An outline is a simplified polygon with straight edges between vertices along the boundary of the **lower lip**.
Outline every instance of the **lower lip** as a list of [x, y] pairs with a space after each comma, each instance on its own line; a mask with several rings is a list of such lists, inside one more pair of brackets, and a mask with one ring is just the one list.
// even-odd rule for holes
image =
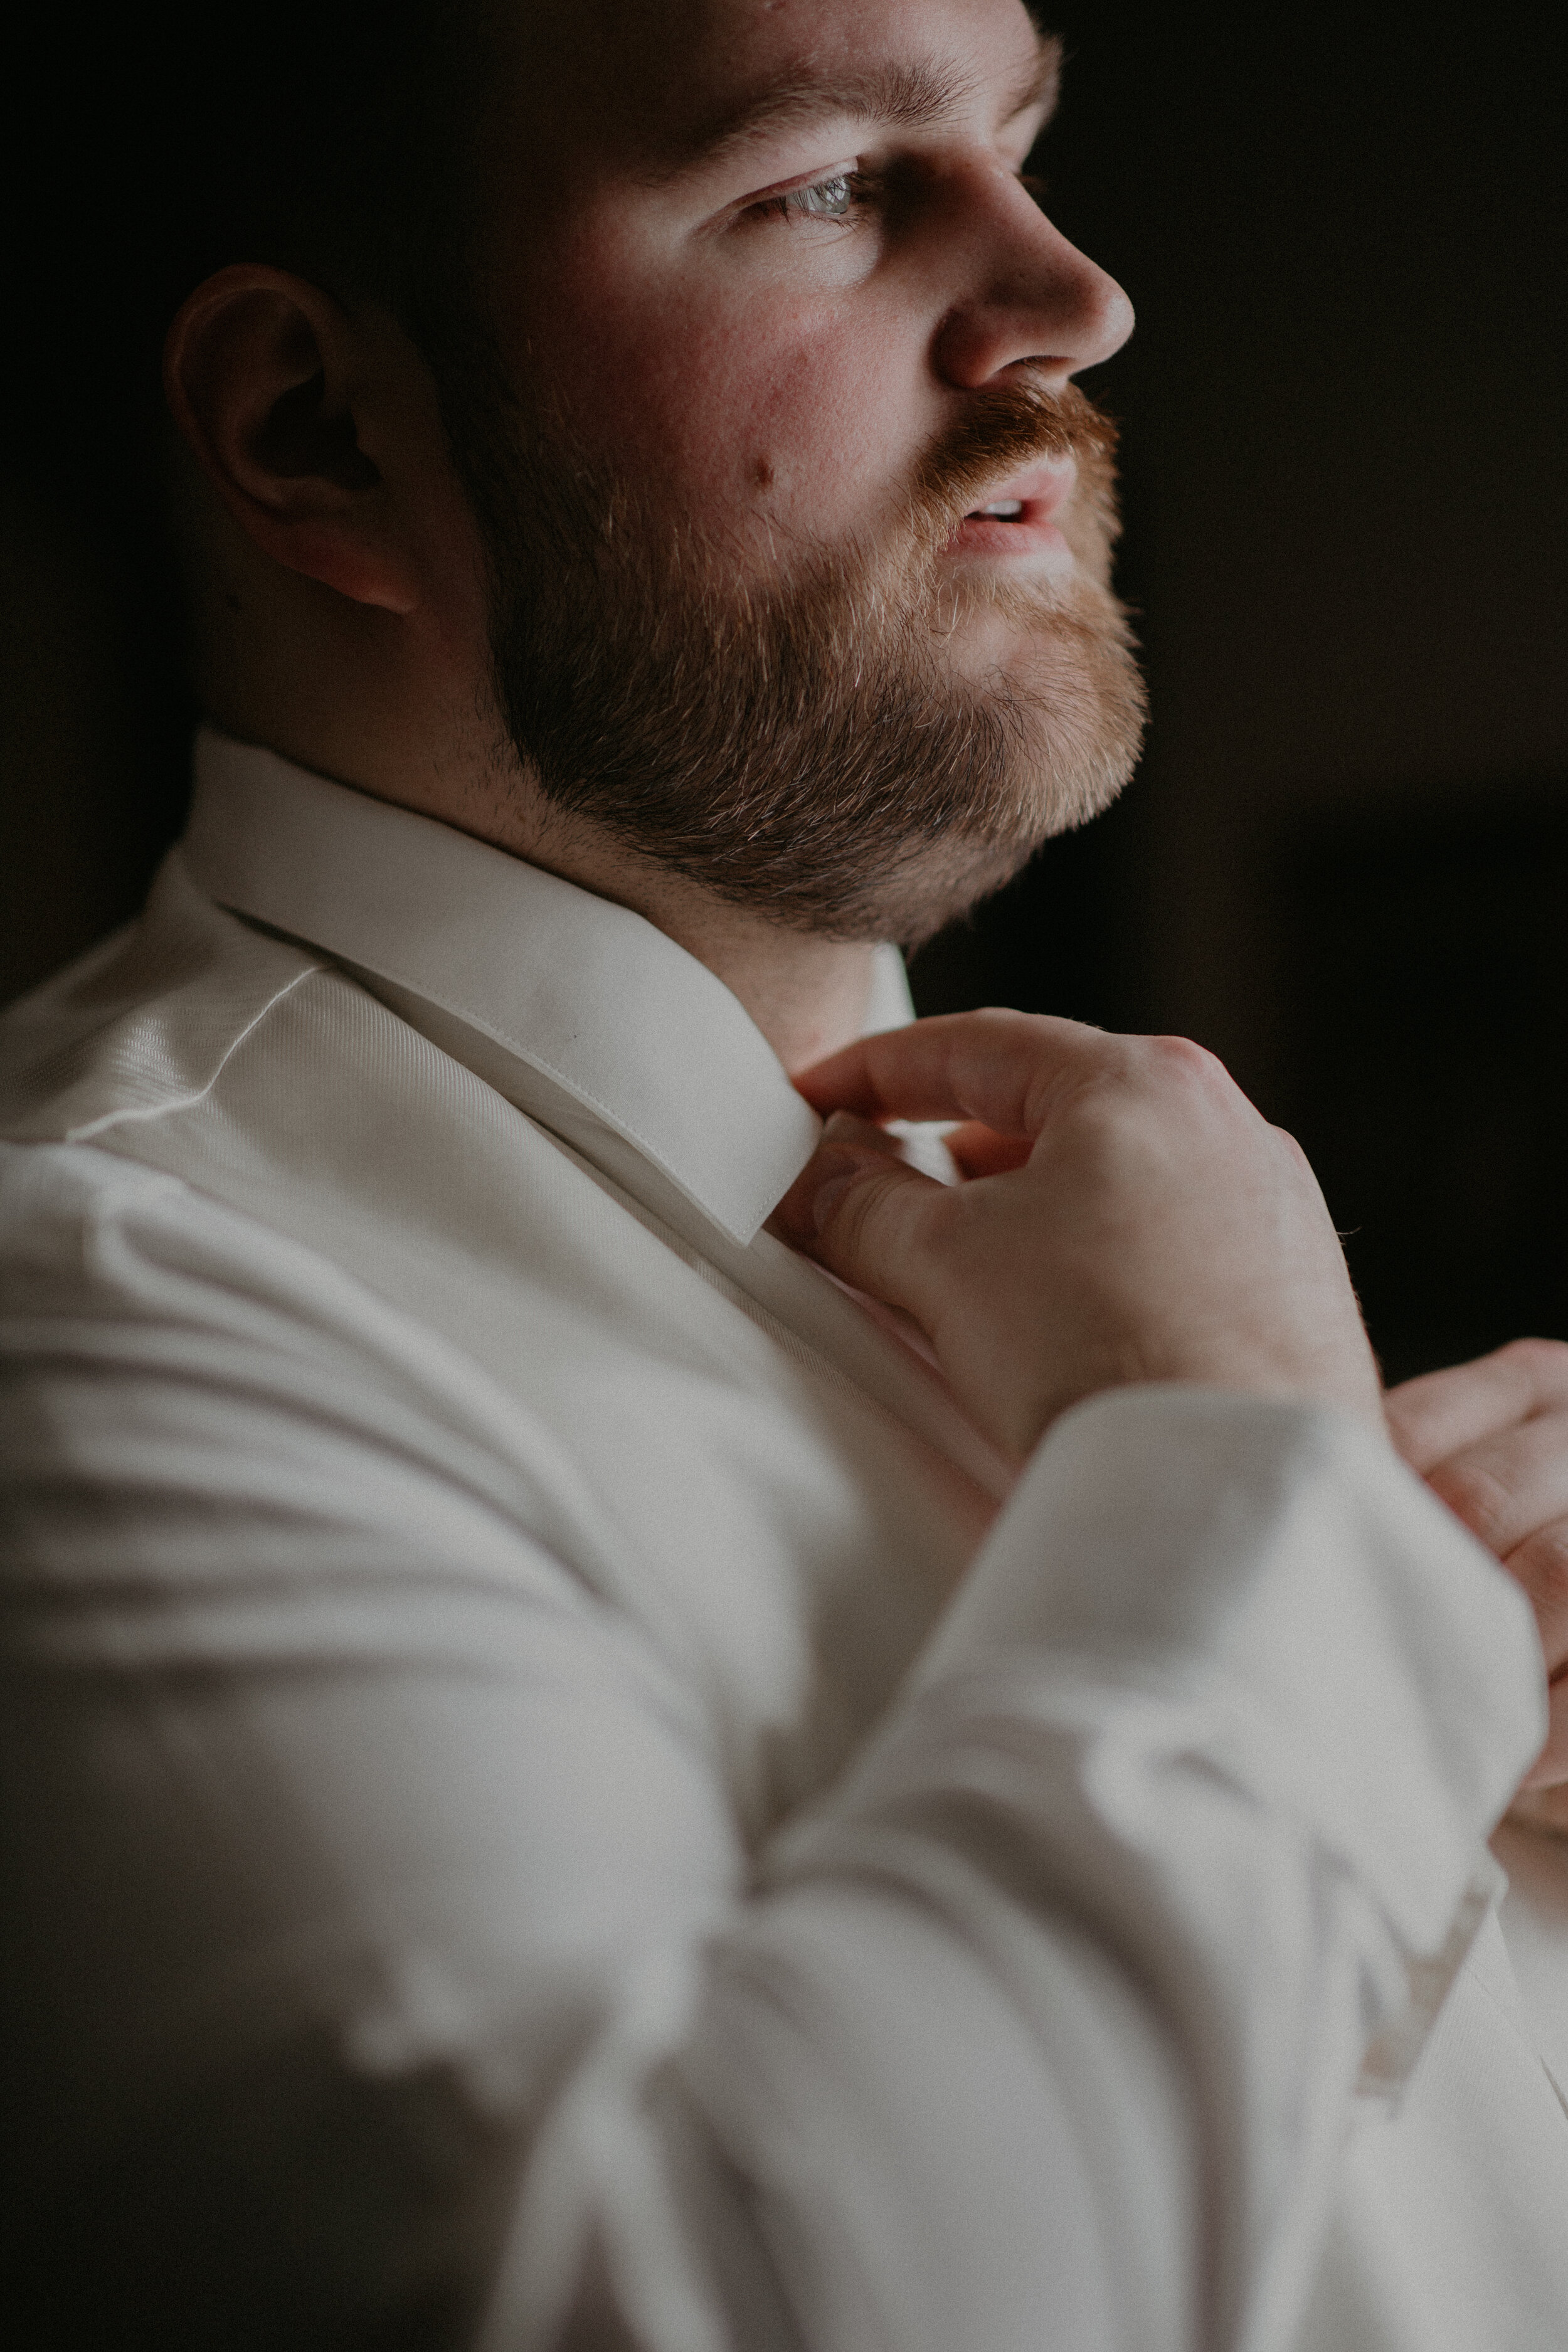
[[1032, 516], [1027, 505], [1016, 519], [976, 516], [965, 517], [954, 533], [949, 546], [952, 551], [1008, 557], [1048, 555], [1057, 558], [1070, 557], [1070, 549], [1062, 532], [1044, 512]]

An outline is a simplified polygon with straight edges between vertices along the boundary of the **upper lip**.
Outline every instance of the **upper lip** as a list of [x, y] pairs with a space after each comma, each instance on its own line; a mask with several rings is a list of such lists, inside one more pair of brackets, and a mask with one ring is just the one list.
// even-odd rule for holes
[[1076, 480], [1076, 467], [1071, 457], [1037, 465], [989, 488], [965, 509], [965, 520], [998, 503], [1017, 501], [1022, 509], [1021, 520], [1047, 522], [1068, 499]]

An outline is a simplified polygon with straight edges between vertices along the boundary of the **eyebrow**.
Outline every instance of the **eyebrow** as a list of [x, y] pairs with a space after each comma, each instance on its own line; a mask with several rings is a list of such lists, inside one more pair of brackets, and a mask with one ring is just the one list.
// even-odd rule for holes
[[[847, 116], [908, 129], [931, 129], [952, 115], [974, 89], [973, 81], [956, 71], [926, 62], [879, 67], [829, 80], [804, 74], [777, 80], [742, 108], [680, 142], [675, 153], [655, 164], [647, 176], [664, 182], [696, 167], [715, 167], [765, 137], [810, 127], [815, 121]], [[1005, 102], [1000, 122], [1005, 125], [1034, 107], [1043, 107], [1047, 121], [1058, 93], [1063, 60], [1063, 46], [1056, 36], [1040, 35], [1028, 67]]]

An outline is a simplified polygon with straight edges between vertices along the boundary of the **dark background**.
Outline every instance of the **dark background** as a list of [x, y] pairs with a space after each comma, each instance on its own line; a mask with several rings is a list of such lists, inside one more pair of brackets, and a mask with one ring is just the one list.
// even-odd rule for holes
[[1123, 423], [1126, 533], [1119, 579], [1141, 616], [1154, 714], [1141, 774], [1109, 817], [1057, 845], [972, 928], [935, 943], [915, 972], [922, 1011], [1000, 1000], [1120, 1027], [1185, 1031], [1217, 1050], [1267, 1114], [1300, 1135], [1325, 1185], [1389, 1377], [1454, 1360], [1528, 1330], [1568, 1334], [1568, 666], [1564, 660], [1563, 10], [1559, 8], [1301, 10], [1082, 5], [1052, 11], [1072, 55], [1059, 121], [1040, 152], [1053, 218], [1128, 287], [1140, 321], [1126, 352], [1086, 382]]
[[[1053, 216], [1128, 286], [1141, 320], [1131, 345], [1088, 383], [1123, 423], [1127, 527], [1121, 583], [1140, 613], [1155, 711], [1143, 768], [1118, 808], [919, 959], [915, 988], [924, 1011], [998, 1000], [1125, 1027], [1185, 1030], [1216, 1049], [1268, 1115], [1298, 1132], [1321, 1174], [1390, 1377], [1467, 1355], [1526, 1329], [1568, 1334], [1568, 1258], [1561, 1202], [1568, 1163], [1568, 691], [1564, 622], [1563, 9], [1298, 11], [1082, 5], [1049, 11], [1072, 53], [1061, 119], [1040, 155]], [[0, 999], [14, 993], [132, 909], [180, 813], [189, 720], [169, 586], [125, 459], [128, 424], [70, 242], [116, 192], [60, 170], [56, 140], [28, 132], [61, 99], [9, 76], [11, 360], [0, 389]]]

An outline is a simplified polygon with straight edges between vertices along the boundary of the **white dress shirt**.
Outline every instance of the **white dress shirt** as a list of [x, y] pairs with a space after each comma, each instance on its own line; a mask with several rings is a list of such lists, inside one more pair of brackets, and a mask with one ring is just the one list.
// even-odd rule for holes
[[[1483, 1841], [1544, 1730], [1538, 1643], [1514, 1585], [1372, 1436], [1335, 1412], [1175, 1386], [1108, 1394], [1063, 1417], [1015, 1485], [927, 1362], [842, 1289], [761, 1230], [818, 1131], [763, 1039], [720, 982], [642, 919], [458, 833], [204, 733], [194, 818], [139, 923], [14, 1009], [0, 1028], [5, 1555], [4, 1909], [17, 2055], [6, 2103], [42, 2345], [250, 2347], [644, 2346], [651, 2352], [1465, 2351], [1568, 2344], [1568, 2116], [1543, 2060], [1539, 1997], [1566, 2019], [1561, 1942], [1533, 1951], [1534, 2013], [1514, 1979]], [[909, 1014], [892, 963], [871, 1026]]]

